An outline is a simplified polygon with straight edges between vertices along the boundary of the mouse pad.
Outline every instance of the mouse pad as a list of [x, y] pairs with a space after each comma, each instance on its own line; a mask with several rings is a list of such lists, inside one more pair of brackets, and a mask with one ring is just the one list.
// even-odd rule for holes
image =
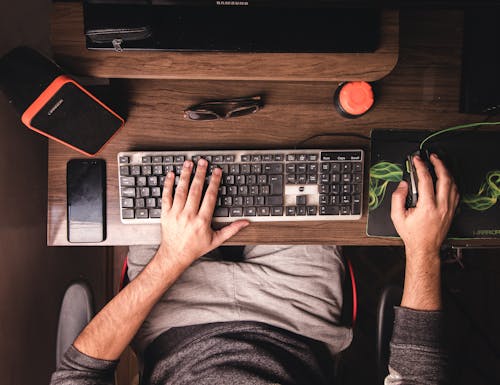
[[[424, 148], [437, 154], [444, 162], [457, 183], [461, 198], [448, 237], [453, 238], [500, 238], [500, 152], [498, 148], [500, 131], [468, 131], [446, 132], [427, 141]], [[406, 156], [419, 149], [420, 144], [432, 131], [373, 130], [371, 136], [371, 148], [369, 194], [369, 208], [367, 230], [368, 236], [398, 237], [390, 217], [391, 197], [400, 180], [408, 177], [404, 171]]]

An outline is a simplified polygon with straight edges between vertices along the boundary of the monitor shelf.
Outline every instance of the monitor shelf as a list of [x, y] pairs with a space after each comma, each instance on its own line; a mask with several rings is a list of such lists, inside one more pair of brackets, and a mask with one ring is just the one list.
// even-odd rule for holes
[[181, 79], [290, 81], [328, 81], [357, 80], [374, 81], [384, 77], [390, 73], [397, 63], [399, 50], [399, 12], [394, 10], [386, 10], [382, 13], [380, 46], [374, 53], [359, 53], [355, 54], [341, 53], [244, 53], [198, 52], [127, 51], [121, 52], [87, 50], [83, 30], [83, 11], [81, 3], [55, 3], [53, 5], [51, 28], [51, 40], [55, 61], [69, 72], [79, 75], [108, 78]]

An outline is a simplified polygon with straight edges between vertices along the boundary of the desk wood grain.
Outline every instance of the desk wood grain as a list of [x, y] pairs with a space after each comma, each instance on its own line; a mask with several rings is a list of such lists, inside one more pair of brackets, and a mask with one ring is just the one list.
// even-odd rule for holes
[[[135, 150], [216, 149], [253, 149], [291, 148], [312, 135], [323, 133], [352, 133], [368, 135], [373, 128], [438, 129], [462, 123], [483, 120], [481, 116], [462, 115], [458, 113], [462, 22], [461, 12], [406, 12], [401, 14], [401, 56], [397, 67], [391, 74], [377, 84], [377, 104], [371, 112], [356, 120], [343, 119], [334, 109], [331, 102], [337, 83], [329, 82], [210, 81], [206, 80], [113, 80], [112, 85], [126, 102], [128, 109], [127, 123], [100, 155], [107, 163], [108, 238], [101, 245], [152, 244], [160, 241], [159, 225], [122, 225], [119, 218], [119, 208], [116, 154], [120, 151]], [[346, 222], [293, 222], [252, 224], [231, 240], [231, 244], [311, 244], [316, 243], [352, 245], [396, 245], [402, 243], [397, 239], [372, 238], [366, 236], [366, 190], [364, 216], [360, 221]], [[51, 142], [49, 148], [49, 205], [48, 242], [51, 246], [68, 244], [66, 238], [66, 200], [65, 169], [67, 160], [79, 154], [55, 142]], [[182, 119], [182, 110], [191, 104], [207, 99], [240, 96], [264, 93], [266, 104], [262, 110], [251, 116], [215, 122], [193, 122]], [[311, 148], [317, 147], [324, 148], [360, 147], [368, 150], [370, 142], [347, 136], [317, 138], [302, 145]], [[456, 242], [456, 244], [499, 245], [500, 241]]]
[[77, 74], [98, 77], [132, 78], [180, 79], [245, 80], [288, 80], [292, 81], [377, 80], [389, 74], [397, 63], [398, 55], [398, 40], [399, 27], [397, 11], [385, 11], [382, 17], [380, 47], [373, 53], [352, 54], [320, 53], [280, 54], [258, 53], [228, 53], [182, 52], [129, 51], [120, 53], [109, 51], [86, 50], [83, 28], [83, 12], [81, 3], [54, 3], [51, 27], [51, 38], [55, 59], [59, 64]]

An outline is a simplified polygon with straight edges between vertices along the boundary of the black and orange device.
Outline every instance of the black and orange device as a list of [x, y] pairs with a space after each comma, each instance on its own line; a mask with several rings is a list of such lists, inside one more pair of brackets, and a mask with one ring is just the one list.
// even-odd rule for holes
[[23, 123], [29, 128], [88, 156], [96, 155], [111, 138], [124, 125], [124, 120], [107, 106], [74, 80], [68, 76], [52, 61], [30, 48], [26, 47], [20, 47], [11, 51], [0, 60], [0, 85], [10, 102], [20, 115]]

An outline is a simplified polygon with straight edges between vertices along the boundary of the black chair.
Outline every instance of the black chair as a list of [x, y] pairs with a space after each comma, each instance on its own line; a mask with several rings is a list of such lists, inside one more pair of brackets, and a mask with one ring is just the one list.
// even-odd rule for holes
[[72, 284], [66, 289], [62, 302], [60, 310], [57, 333], [56, 352], [56, 368], [58, 367], [64, 354], [81, 332], [94, 316], [94, 309], [91, 289], [87, 282], [79, 281]]
[[376, 343], [377, 349], [377, 363], [378, 383], [383, 385], [385, 377], [388, 375], [388, 367], [390, 352], [390, 343], [392, 336], [395, 312], [394, 311], [394, 306], [399, 306], [401, 302], [403, 289], [398, 286], [387, 286], [382, 292], [379, 300], [377, 312], [377, 339]]

